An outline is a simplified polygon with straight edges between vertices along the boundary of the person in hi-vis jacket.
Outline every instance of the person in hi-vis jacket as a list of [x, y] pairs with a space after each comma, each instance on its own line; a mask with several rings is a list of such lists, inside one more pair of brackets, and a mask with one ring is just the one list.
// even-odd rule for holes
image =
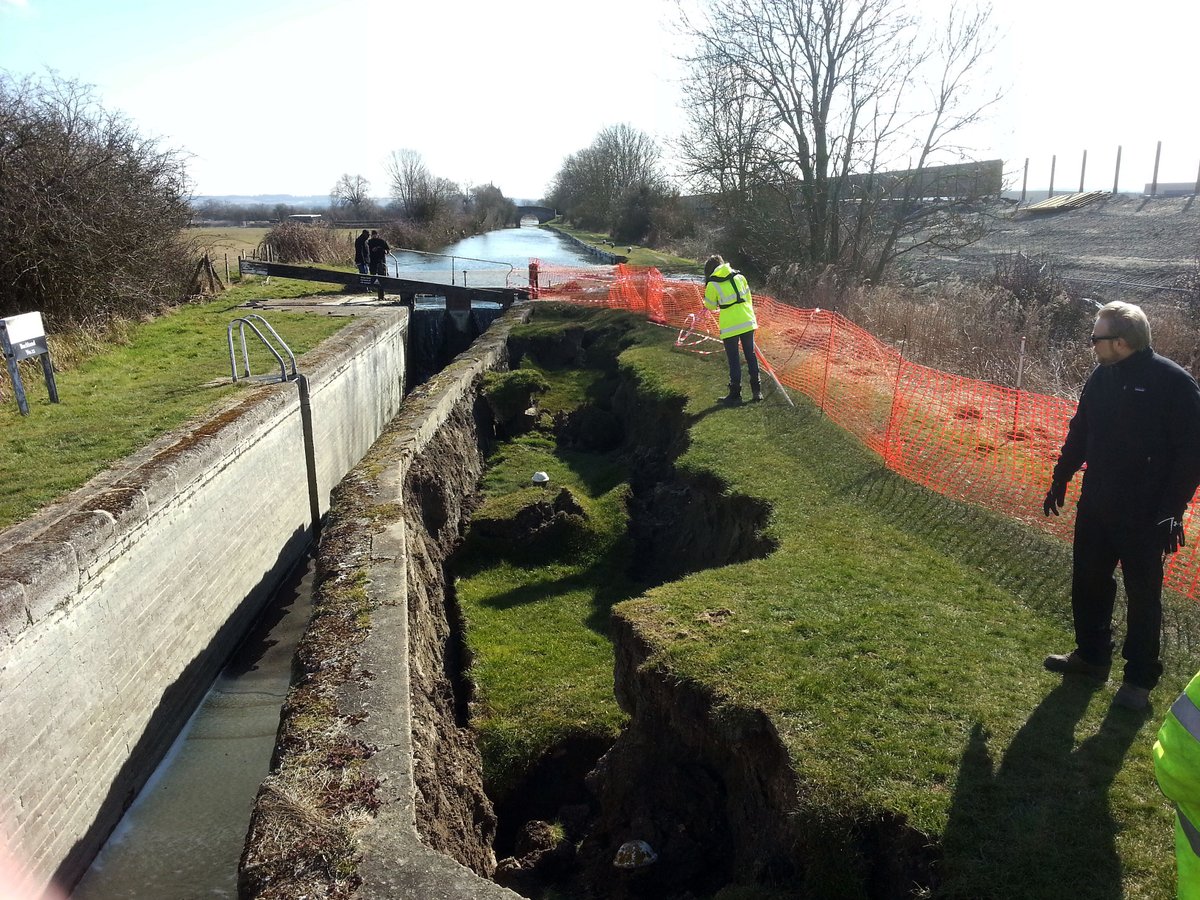
[[1200, 786], [1200, 674], [1197, 674], [1174, 703], [1160, 729], [1153, 749], [1156, 778], [1162, 791], [1175, 805], [1175, 842], [1178, 876], [1177, 897], [1181, 900], [1200, 900]]
[[753, 400], [758, 401], [762, 399], [759, 365], [755, 354], [754, 333], [757, 327], [750, 289], [744, 276], [729, 266], [720, 255], [713, 255], [706, 261], [704, 303], [707, 309], [718, 312], [718, 328], [727, 355], [729, 370], [728, 394], [717, 401], [726, 405], [741, 405], [741, 365], [739, 355], [739, 343], [745, 356]]

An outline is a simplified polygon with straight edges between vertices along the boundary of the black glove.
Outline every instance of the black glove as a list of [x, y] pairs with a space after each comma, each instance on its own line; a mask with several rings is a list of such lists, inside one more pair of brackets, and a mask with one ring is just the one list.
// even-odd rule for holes
[[1168, 516], [1157, 523], [1157, 527], [1161, 543], [1163, 554], [1171, 554], [1186, 546], [1186, 540], [1181, 517]]
[[1065, 505], [1067, 482], [1054, 480], [1051, 485], [1044, 500], [1043, 507], [1044, 515], [1048, 517], [1052, 512], [1055, 516], [1059, 516], [1059, 510]]

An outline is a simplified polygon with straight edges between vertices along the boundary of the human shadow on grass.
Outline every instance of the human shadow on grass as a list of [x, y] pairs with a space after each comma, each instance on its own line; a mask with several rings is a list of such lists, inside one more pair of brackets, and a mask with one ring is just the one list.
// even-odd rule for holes
[[961, 761], [955, 793], [943, 839], [939, 897], [1004, 898], [1060, 898], [1065, 895], [1096, 900], [1117, 900], [1122, 897], [1122, 865], [1114, 844], [1119, 827], [1111, 815], [1108, 792], [1148, 714], [1111, 706], [1097, 732], [1075, 746], [1075, 728], [1087, 709], [1097, 686], [1070, 676], [1048, 694], [1014, 737], [998, 766], [994, 764], [988, 733], [976, 723]]

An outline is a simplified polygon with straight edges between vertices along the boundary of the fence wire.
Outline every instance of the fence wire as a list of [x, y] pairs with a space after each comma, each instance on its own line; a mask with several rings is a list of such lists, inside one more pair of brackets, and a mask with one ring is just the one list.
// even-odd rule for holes
[[[1041, 505], [1076, 403], [1065, 399], [995, 385], [909, 362], [897, 350], [836, 313], [826, 310], [797, 308], [756, 293], [754, 304], [759, 326], [755, 342], [784, 385], [806, 394], [834, 421], [879, 455], [889, 469], [940, 494], [980, 505], [1066, 539], [1073, 533], [1080, 478], [1073, 479], [1062, 516], [1046, 518]], [[539, 299], [597, 304], [639, 315], [657, 323], [716, 334], [715, 322], [702, 305], [702, 284], [665, 279], [657, 269], [618, 267], [577, 269], [539, 266]], [[1188, 545], [1167, 559], [1164, 585], [1194, 600], [1200, 598], [1200, 528], [1190, 505], [1184, 522]]]

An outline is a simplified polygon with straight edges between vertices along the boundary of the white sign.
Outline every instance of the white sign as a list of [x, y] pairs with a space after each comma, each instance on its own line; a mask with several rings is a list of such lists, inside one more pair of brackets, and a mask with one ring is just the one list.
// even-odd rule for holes
[[31, 312], [0, 319], [0, 325], [7, 333], [7, 341], [14, 347], [26, 341], [45, 336], [44, 328], [40, 312]]

